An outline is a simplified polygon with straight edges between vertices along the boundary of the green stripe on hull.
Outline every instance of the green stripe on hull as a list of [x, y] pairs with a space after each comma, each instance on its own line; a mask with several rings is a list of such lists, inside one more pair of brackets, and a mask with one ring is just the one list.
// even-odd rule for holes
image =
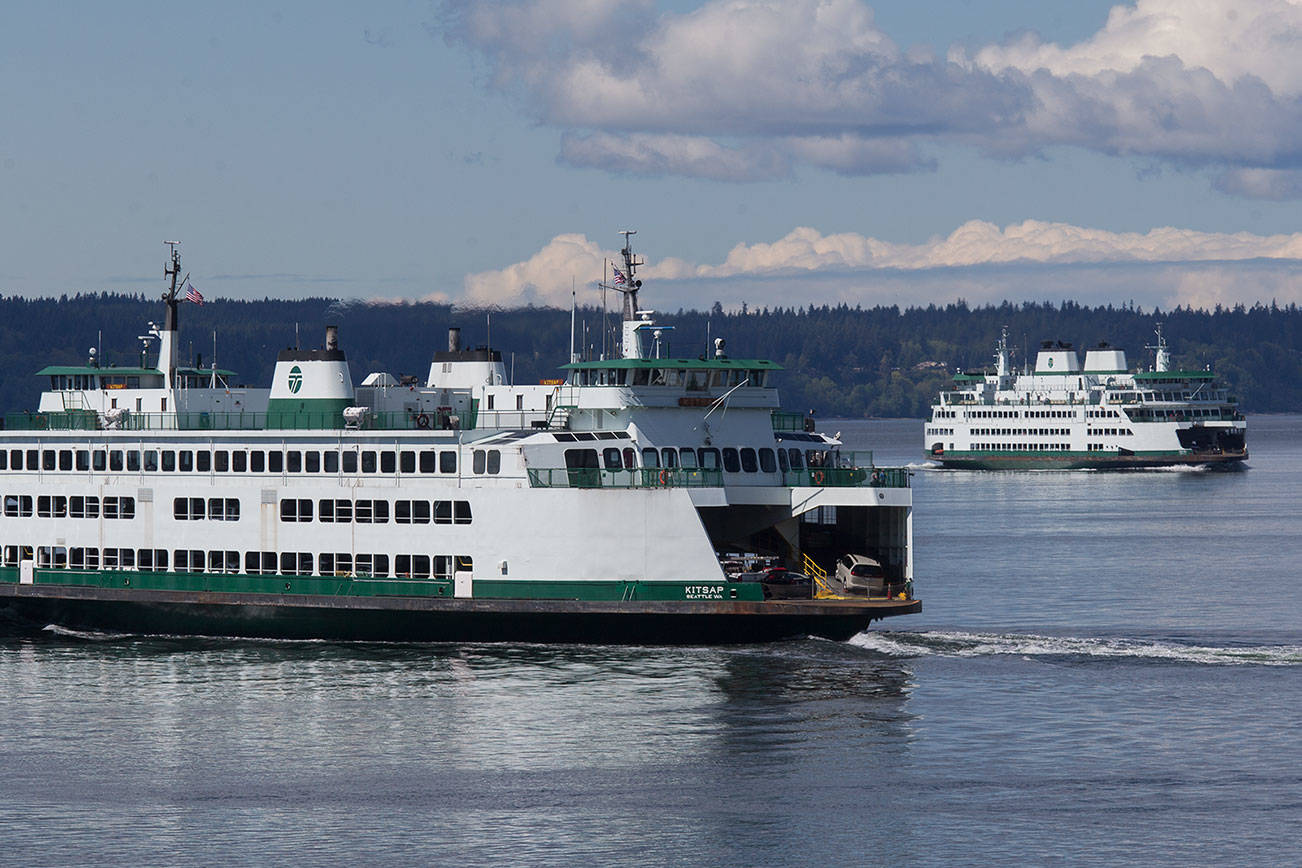
[[[447, 580], [245, 575], [103, 570], [92, 571], [36, 569], [33, 583], [41, 585], [221, 593], [247, 593], [313, 596], [388, 597], [453, 597], [453, 583]], [[764, 598], [760, 583], [733, 583], [713, 580], [675, 582], [476, 579], [473, 583], [473, 597], [487, 599], [617, 601], [743, 600], [758, 601]], [[20, 571], [14, 567], [0, 568], [0, 582], [18, 584]]]

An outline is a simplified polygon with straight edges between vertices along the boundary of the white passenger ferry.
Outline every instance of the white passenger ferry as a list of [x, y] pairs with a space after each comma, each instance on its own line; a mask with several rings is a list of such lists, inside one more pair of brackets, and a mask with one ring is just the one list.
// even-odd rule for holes
[[954, 389], [942, 392], [925, 424], [924, 446], [927, 457], [947, 467], [966, 469], [1131, 468], [1171, 465], [1231, 465], [1247, 459], [1245, 418], [1226, 388], [1217, 384], [1211, 370], [1175, 370], [1170, 366], [1170, 351], [1158, 326], [1154, 364], [1150, 370], [1128, 371], [1125, 351], [1103, 344], [1086, 351], [1084, 365], [1069, 343], [1045, 341], [1041, 346], [1033, 369], [1015, 375], [1010, 368], [1006, 329], [997, 346], [994, 371], [956, 374]]
[[[30, 622], [85, 628], [187, 634], [392, 640], [747, 641], [805, 634], [847, 638], [876, 618], [921, 610], [912, 595], [911, 494], [907, 470], [877, 467], [800, 416], [780, 412], [771, 361], [729, 358], [720, 339], [710, 357], [671, 356], [666, 327], [638, 305], [640, 259], [631, 250], [626, 233], [618, 289], [624, 296], [621, 353], [612, 359], [570, 359], [564, 378], [534, 386], [511, 383], [496, 349], [463, 347], [455, 328], [422, 383], [374, 372], [355, 386], [334, 326], [320, 348], [281, 351], [270, 389], [235, 386], [233, 372], [178, 365], [179, 252], [172, 242], [164, 325], [149, 324], [138, 365], [118, 368], [92, 356], [84, 366], [51, 366], [38, 373], [49, 382], [35, 411], [10, 413], [0, 434], [0, 603]], [[766, 599], [764, 583], [729, 576], [720, 561], [736, 552], [764, 555], [815, 576], [805, 599]], [[848, 552], [875, 558], [887, 573], [884, 594], [852, 594], [824, 574]]]

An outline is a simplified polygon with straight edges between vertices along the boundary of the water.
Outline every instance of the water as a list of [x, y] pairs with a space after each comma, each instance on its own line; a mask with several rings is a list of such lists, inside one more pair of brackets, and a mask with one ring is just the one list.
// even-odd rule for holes
[[1242, 472], [972, 473], [922, 469], [917, 422], [839, 423], [850, 444], [875, 449], [879, 463], [914, 463], [916, 572], [924, 614], [886, 622], [844, 644], [811, 640], [755, 647], [686, 649], [462, 645], [437, 647], [217, 641], [46, 632], [0, 639], [0, 863], [29, 866], [81, 864], [697, 864], [701, 865], [890, 864], [1296, 864], [1302, 861], [1302, 742], [1295, 733], [1302, 702], [1302, 598], [1301, 416], [1251, 419], [1251, 469]]

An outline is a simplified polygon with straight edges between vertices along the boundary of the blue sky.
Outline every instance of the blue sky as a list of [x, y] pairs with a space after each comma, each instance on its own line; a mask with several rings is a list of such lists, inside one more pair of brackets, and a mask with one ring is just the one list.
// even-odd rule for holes
[[300, 4], [23, 4], [6, 8], [0, 41], [0, 293], [34, 295], [90, 290], [157, 291], [166, 238], [179, 238], [196, 283], [211, 297], [328, 295], [361, 298], [443, 298], [470, 304], [567, 303], [570, 285], [589, 286], [629, 226], [647, 259], [648, 299], [663, 307], [848, 301], [861, 304], [1068, 298], [1161, 305], [1301, 300], [1302, 8], [1283, 0], [1146, 0], [1137, 4], [824, 0], [680, 2], [641, 0], [498, 0], [478, 3]]

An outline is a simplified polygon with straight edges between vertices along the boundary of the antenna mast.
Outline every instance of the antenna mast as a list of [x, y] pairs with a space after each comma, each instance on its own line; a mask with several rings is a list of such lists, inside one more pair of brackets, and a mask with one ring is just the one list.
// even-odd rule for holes
[[170, 263], [165, 263], [164, 272], [165, 278], [170, 278], [170, 288], [161, 295], [166, 307], [164, 324], [161, 335], [159, 369], [165, 374], [165, 385], [169, 390], [175, 387], [178, 326], [178, 311], [177, 294], [179, 288], [190, 275], [180, 280], [180, 266], [179, 241], [164, 241], [170, 247]]

